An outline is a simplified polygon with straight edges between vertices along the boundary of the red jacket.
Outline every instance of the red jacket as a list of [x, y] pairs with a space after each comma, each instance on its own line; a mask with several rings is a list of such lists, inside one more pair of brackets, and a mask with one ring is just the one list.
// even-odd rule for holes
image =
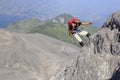
[[72, 30], [71, 31], [73, 34], [74, 32], [78, 27], [79, 26], [74, 27], [74, 30], [72, 24], [72, 23], [76, 23], [75, 22], [80, 20], [76, 18], [75, 18], [71, 18], [73, 19], [68, 20], [68, 30]]
[[68, 20], [68, 26], [72, 26], [72, 23], [76, 23], [75, 22], [80, 20], [76, 18], [75, 18], [71, 18], [73, 19]]

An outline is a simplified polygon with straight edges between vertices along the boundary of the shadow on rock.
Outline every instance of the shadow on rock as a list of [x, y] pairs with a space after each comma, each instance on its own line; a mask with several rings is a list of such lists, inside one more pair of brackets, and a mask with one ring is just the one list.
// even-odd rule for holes
[[119, 66], [118, 70], [116, 70], [113, 74], [112, 78], [108, 80], [120, 80], [120, 68]]

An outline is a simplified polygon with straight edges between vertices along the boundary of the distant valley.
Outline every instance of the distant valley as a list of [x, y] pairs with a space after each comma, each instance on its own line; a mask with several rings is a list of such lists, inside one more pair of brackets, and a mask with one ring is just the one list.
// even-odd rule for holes
[[6, 27], [10, 24], [16, 22], [20, 20], [22, 20], [26, 19], [26, 17], [18, 16], [8, 15], [4, 14], [0, 14], [0, 28], [2, 28]]

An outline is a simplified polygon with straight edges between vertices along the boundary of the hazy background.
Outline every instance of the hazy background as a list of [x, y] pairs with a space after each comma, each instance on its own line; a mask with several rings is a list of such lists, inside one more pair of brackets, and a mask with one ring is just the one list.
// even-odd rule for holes
[[85, 21], [89, 21], [94, 22], [95, 25], [99, 27], [103, 24], [106, 19], [113, 13], [119, 10], [120, 8], [120, 1], [118, 0], [85, 0], [0, 0], [0, 27], [4, 27], [11, 23], [16, 21], [19, 20], [27, 18], [34, 17], [38, 18], [42, 20], [45, 20], [50, 19], [63, 13], [65, 13], [73, 15], [74, 17], [78, 17], [80, 20]]

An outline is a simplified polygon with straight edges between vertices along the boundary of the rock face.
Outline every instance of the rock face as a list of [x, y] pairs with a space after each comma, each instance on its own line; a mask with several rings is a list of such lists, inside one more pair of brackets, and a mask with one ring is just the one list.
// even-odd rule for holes
[[120, 31], [120, 11], [117, 12], [112, 14], [112, 16], [106, 21], [102, 27], [107, 27], [111, 29], [111, 30], [115, 29], [119, 29], [117, 30]]
[[88, 45], [86, 46], [81, 49], [83, 52], [79, 54], [79, 56], [75, 59], [77, 60], [72, 61], [70, 64], [63, 68], [54, 76], [53, 80], [120, 80], [120, 12], [116, 12], [118, 13], [115, 13], [107, 20], [103, 26], [98, 32], [91, 36], [90, 41], [91, 42], [86, 44]]
[[56, 73], [57, 69], [58, 70], [63, 66], [70, 62], [79, 52], [80, 54], [79, 48], [73, 45], [66, 43], [60, 41], [41, 34], [24, 34], [12, 33], [2, 30], [0, 30], [0, 80], [47, 80]]
[[118, 29], [111, 30], [108, 28], [104, 28], [106, 27], [103, 28], [94, 35], [92, 36], [92, 40], [94, 47], [94, 54], [100, 53], [111, 54], [116, 55], [120, 55], [120, 46], [119, 43], [120, 45], [119, 39], [120, 39], [118, 35], [120, 35], [118, 31]]
[[113, 14], [112, 15], [104, 24], [102, 27], [107, 27], [112, 30], [115, 29], [116, 29], [116, 32], [115, 39], [120, 42], [120, 11], [117, 12]]

